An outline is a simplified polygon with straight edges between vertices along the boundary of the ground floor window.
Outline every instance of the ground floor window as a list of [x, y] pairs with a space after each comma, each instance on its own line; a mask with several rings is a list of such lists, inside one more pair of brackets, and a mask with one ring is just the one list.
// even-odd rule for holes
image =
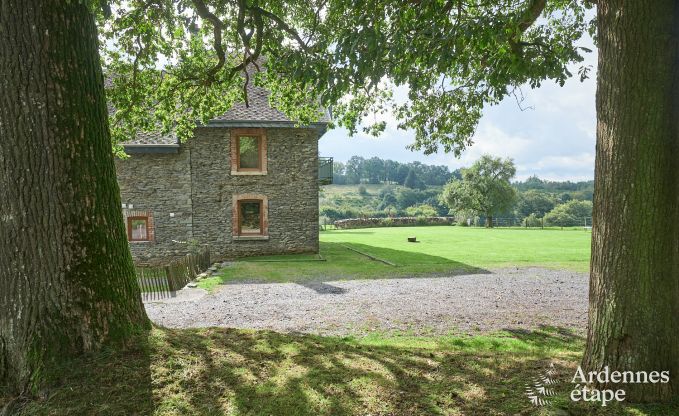
[[234, 213], [233, 217], [234, 227], [234, 236], [249, 237], [265, 236], [268, 234], [267, 225], [268, 224], [267, 217], [268, 202], [266, 197], [262, 195], [252, 194], [247, 194], [243, 195], [238, 195], [234, 196]]
[[153, 241], [154, 233], [153, 217], [151, 213], [147, 211], [131, 211], [127, 210], [124, 212], [126, 224], [128, 241], [133, 242]]
[[128, 220], [128, 237], [130, 241], [148, 241], [148, 217], [129, 217]]
[[262, 214], [262, 200], [244, 200], [238, 202], [239, 206], [239, 235], [254, 234], [262, 234], [263, 231], [262, 226], [263, 215]]

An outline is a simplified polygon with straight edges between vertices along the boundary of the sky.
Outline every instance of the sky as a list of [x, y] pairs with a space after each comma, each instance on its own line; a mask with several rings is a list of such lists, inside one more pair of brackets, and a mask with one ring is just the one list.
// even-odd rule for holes
[[[581, 44], [592, 49], [592, 53], [586, 54], [584, 64], [593, 66], [589, 79], [581, 83], [577, 75], [578, 64], [570, 69], [576, 76], [572, 78], [562, 87], [552, 81], [547, 81], [538, 89], [522, 88], [524, 100], [520, 108], [514, 97], [509, 97], [498, 105], [487, 108], [474, 136], [474, 144], [463, 153], [459, 159], [451, 154], [426, 155], [406, 149], [406, 145], [414, 141], [414, 132], [396, 129], [396, 123], [387, 116], [387, 130], [377, 139], [361, 132], [350, 138], [346, 129], [337, 128], [326, 133], [319, 143], [321, 157], [329, 156], [343, 162], [355, 154], [367, 158], [375, 156], [402, 162], [419, 161], [426, 164], [447, 165], [451, 170], [470, 165], [483, 154], [513, 159], [517, 168], [516, 179], [522, 180], [533, 175], [550, 180], [569, 180], [576, 181], [593, 179], [595, 143], [595, 90], [596, 50], [590, 39], [584, 39]], [[404, 91], [395, 91], [395, 98], [404, 95]]]

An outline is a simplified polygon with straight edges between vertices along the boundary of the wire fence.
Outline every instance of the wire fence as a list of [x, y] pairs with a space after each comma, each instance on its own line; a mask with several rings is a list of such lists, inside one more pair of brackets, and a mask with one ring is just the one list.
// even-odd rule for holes
[[197, 277], [197, 275], [207, 270], [210, 266], [210, 254], [209, 247], [205, 246], [199, 252], [188, 254], [182, 258], [175, 260], [164, 266], [153, 267], [151, 266], [139, 266], [135, 267], [138, 283], [142, 293], [143, 300], [152, 300], [176, 296], [176, 291], [181, 289]]
[[[571, 218], [561, 221], [553, 222], [547, 221], [543, 218], [530, 217], [524, 218], [505, 217], [495, 218], [492, 218], [492, 227], [510, 227], [533, 228], [581, 228], [587, 230], [591, 230], [592, 226], [592, 217]], [[468, 219], [460, 225], [484, 227], [488, 226], [488, 218], [483, 218]]]

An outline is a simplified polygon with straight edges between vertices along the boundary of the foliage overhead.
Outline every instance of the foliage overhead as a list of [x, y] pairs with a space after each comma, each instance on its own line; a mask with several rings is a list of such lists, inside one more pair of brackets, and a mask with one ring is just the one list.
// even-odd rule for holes
[[461, 180], [454, 179], [445, 187], [441, 198], [453, 211], [462, 211], [491, 217], [511, 209], [516, 198], [516, 192], [510, 183], [516, 172], [513, 161], [509, 159], [494, 158], [488, 155], [484, 155], [470, 167], [461, 170], [462, 176]]
[[[571, 0], [417, 0], [411, 7], [394, 0], [229, 0], [141, 0], [96, 1], [102, 42], [102, 62], [113, 83], [107, 97], [118, 111], [111, 117], [114, 142], [125, 140], [141, 130], [173, 130], [183, 139], [189, 137], [196, 123], [203, 123], [227, 110], [236, 101], [248, 102], [247, 86], [254, 82], [271, 90], [271, 104], [303, 125], [319, 118], [319, 105], [332, 108], [335, 122], [353, 133], [373, 115], [391, 111], [398, 120], [398, 128], [415, 130], [415, 142], [410, 146], [429, 154], [440, 149], [458, 154], [471, 140], [484, 106], [496, 104], [509, 95], [520, 96], [519, 88], [525, 84], [533, 88], [550, 79], [562, 84], [572, 75], [568, 66], [581, 62], [584, 48], [576, 46], [580, 36], [594, 27], [584, 14], [590, 3]], [[395, 85], [408, 88], [408, 101], [396, 102], [390, 93]], [[376, 135], [385, 129], [385, 123], [377, 118], [363, 130]], [[580, 67], [580, 77], [587, 77], [589, 67]]]

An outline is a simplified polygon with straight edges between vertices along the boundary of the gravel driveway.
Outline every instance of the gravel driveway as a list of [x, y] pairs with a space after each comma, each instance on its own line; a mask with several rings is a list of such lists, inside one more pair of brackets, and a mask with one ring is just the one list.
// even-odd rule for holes
[[166, 327], [203, 327], [212, 326], [265, 329], [287, 332], [300, 332], [333, 335], [364, 334], [374, 330], [389, 331], [409, 331], [416, 334], [466, 333], [489, 332], [504, 329], [534, 329], [543, 324], [574, 329], [578, 333], [584, 333], [587, 320], [588, 276], [581, 273], [533, 268], [496, 270], [485, 274], [458, 275], [450, 277], [413, 278], [270, 284], [252, 283], [226, 284], [213, 294], [201, 295], [201, 289], [193, 289], [182, 297], [163, 302], [146, 303], [146, 310], [153, 321]]

